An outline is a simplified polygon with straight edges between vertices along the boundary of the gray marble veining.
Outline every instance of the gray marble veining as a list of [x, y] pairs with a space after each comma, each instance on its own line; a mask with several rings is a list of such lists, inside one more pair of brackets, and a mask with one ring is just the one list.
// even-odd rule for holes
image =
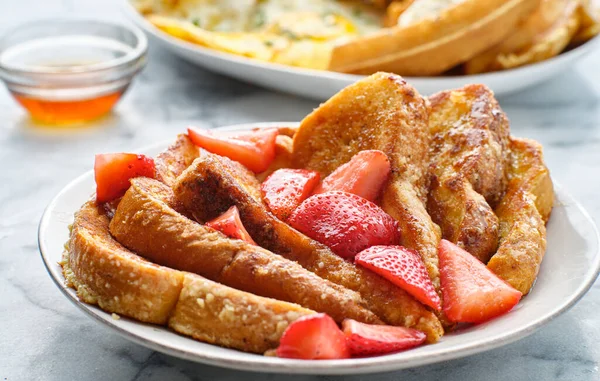
[[[74, 177], [91, 168], [94, 153], [129, 150], [170, 138], [190, 124], [206, 127], [257, 121], [298, 120], [316, 106], [316, 102], [276, 93], [207, 72], [170, 56], [167, 52], [152, 47], [148, 66], [112, 116], [85, 130], [63, 131], [34, 128], [4, 89], [0, 89], [0, 220], [0, 380], [278, 380], [283, 376], [238, 372], [188, 362], [148, 350], [104, 329], [82, 314], [63, 297], [47, 275], [38, 254], [36, 242], [37, 225], [43, 209], [54, 195]], [[600, 71], [600, 50], [552, 81], [523, 93], [500, 99], [511, 120], [514, 135], [535, 138], [543, 143], [547, 160], [555, 180], [565, 186], [584, 206], [597, 221], [600, 216]], [[502, 348], [455, 361], [393, 373], [338, 378], [351, 381], [437, 380], [600, 380], [600, 287], [597, 283], [572, 310], [529, 337]], [[0, 3], [0, 32], [22, 21], [45, 16], [72, 15], [122, 19], [118, 1], [21, 0]], [[291, 381], [333, 380], [337, 377], [285, 376]]]

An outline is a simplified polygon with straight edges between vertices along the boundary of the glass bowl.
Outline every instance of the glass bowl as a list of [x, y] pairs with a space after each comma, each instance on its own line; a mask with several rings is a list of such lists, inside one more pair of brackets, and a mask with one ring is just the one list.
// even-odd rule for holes
[[20, 26], [8, 32], [0, 41], [0, 76], [13, 96], [30, 114], [34, 120], [51, 124], [79, 123], [97, 118], [109, 112], [127, 89], [133, 78], [146, 65], [147, 39], [139, 29], [103, 21], [75, 19], [54, 19], [31, 22]]

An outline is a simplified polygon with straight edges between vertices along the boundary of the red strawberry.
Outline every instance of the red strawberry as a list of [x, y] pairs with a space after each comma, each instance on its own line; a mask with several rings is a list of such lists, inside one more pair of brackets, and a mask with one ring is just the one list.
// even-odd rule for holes
[[442, 240], [439, 245], [439, 261], [441, 288], [444, 302], [443, 311], [450, 320], [457, 322], [480, 323], [510, 311], [519, 301], [522, 294], [498, 277], [481, 262], [466, 251], [446, 240]]
[[349, 357], [349, 352], [345, 337], [333, 319], [324, 313], [320, 313], [302, 317], [290, 324], [283, 334], [280, 340], [280, 344], [276, 351], [278, 357], [300, 359], [343, 359]]
[[436, 310], [441, 310], [441, 301], [430, 279], [427, 271], [418, 253], [414, 251], [401, 246], [373, 246], [357, 254], [354, 262], [370, 270], [385, 278], [406, 291], [422, 303]]
[[414, 329], [396, 326], [376, 325], [365, 324], [351, 319], [346, 319], [343, 323], [343, 331], [346, 336], [349, 349], [352, 356], [367, 356], [383, 354], [405, 350], [422, 344], [426, 339], [425, 333]]
[[272, 213], [280, 219], [285, 221], [301, 202], [307, 198], [318, 183], [321, 175], [315, 171], [299, 169], [279, 169], [270, 175], [261, 185], [261, 191], [263, 199], [270, 209]]
[[290, 225], [301, 232], [331, 248], [334, 252], [342, 257], [350, 259], [362, 250], [375, 245], [392, 245], [397, 243], [399, 239], [399, 233], [397, 222], [383, 211], [379, 206], [357, 195], [345, 192], [333, 191], [312, 196], [307, 199], [293, 212], [288, 221]]
[[386, 154], [378, 150], [366, 150], [358, 153], [352, 157], [350, 161], [342, 165], [323, 180], [322, 184], [315, 189], [314, 194], [317, 194], [335, 190], [348, 192], [356, 194], [370, 201], [375, 201], [380, 193], [383, 186], [387, 180], [391, 171], [390, 163]]
[[256, 245], [256, 244], [251, 237], [243, 225], [239, 213], [237, 206], [233, 206], [220, 216], [206, 223], [206, 225], [221, 232], [231, 238], [240, 239], [252, 244]]
[[275, 157], [275, 143], [278, 133], [278, 129], [256, 129], [249, 133], [240, 135], [233, 137], [225, 137], [214, 135], [211, 131], [198, 129], [188, 128], [188, 135], [194, 144], [211, 152], [231, 159], [239, 162], [256, 173], [266, 170]]
[[98, 202], [107, 202], [122, 196], [126, 192], [130, 185], [130, 179], [141, 176], [155, 178], [155, 164], [153, 159], [144, 155], [129, 153], [113, 153], [111, 154], [97, 154], [95, 157], [94, 170], [96, 186], [96, 198]]

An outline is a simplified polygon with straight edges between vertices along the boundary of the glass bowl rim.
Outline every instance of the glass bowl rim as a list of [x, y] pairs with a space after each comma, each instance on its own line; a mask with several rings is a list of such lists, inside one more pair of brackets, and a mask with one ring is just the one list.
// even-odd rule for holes
[[[118, 69], [136, 63], [139, 59], [145, 55], [148, 49], [148, 41], [145, 35], [140, 29], [135, 26], [99, 19], [94, 19], [75, 17], [58, 17], [54, 18], [41, 18], [32, 20], [18, 25], [9, 29], [0, 36], [0, 47], [14, 33], [19, 32], [23, 29], [34, 26], [38, 27], [42, 24], [47, 23], [56, 23], [101, 24], [110, 28], [125, 30], [133, 34], [135, 40], [135, 44], [130, 51], [120, 57], [71, 69], [66, 73], [63, 68], [43, 67], [45, 66], [34, 67], [15, 65], [7, 65], [0, 60], [0, 72], [4, 71], [13, 75], [23, 76], [44, 74], [49, 75], [73, 75], [89, 73], [90, 74], [108, 70]], [[7, 48], [0, 48], [0, 57], [2, 54]], [[79, 35], [86, 35], [83, 32]], [[87, 35], [96, 35], [91, 33]]]

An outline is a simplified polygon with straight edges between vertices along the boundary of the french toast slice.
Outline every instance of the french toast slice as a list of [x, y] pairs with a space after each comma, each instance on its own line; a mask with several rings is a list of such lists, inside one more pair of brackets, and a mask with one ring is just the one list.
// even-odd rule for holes
[[510, 131], [508, 119], [495, 99], [491, 90], [483, 85], [468, 85], [460, 89], [444, 91], [429, 97], [430, 104], [429, 127], [433, 139], [430, 149], [430, 172], [431, 180], [427, 208], [433, 220], [441, 227], [444, 238], [455, 243], [485, 263], [496, 250], [498, 242], [498, 220], [490, 204], [496, 206], [506, 189], [509, 152], [508, 148]]
[[189, 137], [185, 134], [179, 134], [175, 142], [164, 151], [158, 154], [155, 159], [156, 173], [156, 179], [164, 183], [169, 186], [171, 186], [175, 183], [176, 179], [200, 154], [199, 148], [193, 144]]
[[143, 322], [165, 325], [180, 333], [188, 335], [202, 341], [250, 352], [261, 353], [277, 347], [280, 336], [288, 325], [299, 317], [315, 313], [298, 305], [261, 297], [227, 287], [195, 275], [160, 266], [147, 261], [119, 244], [109, 233], [109, 219], [104, 208], [91, 200], [84, 204], [75, 216], [69, 241], [61, 264], [67, 285], [75, 289], [80, 300], [86, 303], [97, 305], [107, 312], [130, 317]]
[[84, 204], [75, 216], [65, 254], [61, 264], [67, 285], [75, 289], [80, 300], [90, 304], [96, 304], [104, 310], [132, 317], [143, 322], [159, 324], [166, 324], [170, 314], [178, 299], [184, 276], [181, 272], [146, 261], [119, 244], [108, 232], [109, 219], [104, 208], [92, 200]]
[[467, 61], [464, 65], [464, 69], [467, 74], [475, 74], [502, 69], [498, 61], [500, 56], [518, 52], [530, 46], [553, 26], [561, 17], [565, 12], [573, 0], [541, 0], [536, 10], [520, 23], [510, 35], [505, 40]]
[[436, 342], [443, 333], [442, 327], [436, 316], [404, 291], [383, 278], [363, 268], [346, 261], [336, 255], [327, 247], [305, 236], [271, 214], [263, 203], [254, 199], [247, 190], [249, 184], [244, 184], [244, 179], [249, 171], [237, 163], [217, 155], [207, 154], [196, 160], [179, 178], [174, 190], [177, 202], [186, 213], [202, 223], [219, 215], [233, 205], [238, 207], [243, 224], [255, 241], [262, 246], [284, 257], [297, 262], [306, 269], [325, 279], [360, 293], [368, 308], [388, 324], [405, 326], [419, 329], [427, 334], [429, 342]]
[[426, 210], [428, 153], [431, 138], [428, 128], [428, 112], [425, 99], [399, 76], [387, 73], [377, 73], [347, 87], [322, 104], [303, 120], [294, 138], [293, 166], [319, 171], [325, 177], [360, 151], [370, 149], [379, 149], [388, 155], [392, 169], [391, 179], [383, 191], [382, 208], [398, 221], [402, 235], [402, 244], [418, 251], [435, 286], [439, 290], [439, 277], [437, 251], [440, 235], [439, 227], [432, 221]]
[[283, 333], [289, 324], [301, 317], [316, 313], [299, 305], [259, 296], [228, 287], [191, 273], [184, 273], [182, 289], [177, 302], [167, 325], [176, 332], [190, 336], [198, 340], [208, 343], [260, 354], [276, 348]]
[[542, 147], [539, 143], [526, 139], [512, 138], [510, 142], [511, 162], [509, 170], [509, 181], [506, 193], [496, 210], [500, 223], [499, 247], [488, 263], [488, 268], [525, 295], [529, 292], [535, 281], [545, 252], [546, 244], [546, 232], [545, 225], [550, 215], [554, 200], [553, 187], [549, 172], [543, 161]]
[[581, 0], [579, 11], [581, 22], [580, 28], [572, 39], [570, 44], [574, 45], [581, 44], [591, 39], [600, 33], [600, 0]]
[[552, 25], [533, 39], [530, 44], [525, 46], [520, 49], [500, 54], [497, 55], [490, 69], [495, 70], [504, 70], [518, 67], [552, 58], [560, 53], [568, 46], [572, 39], [579, 29], [582, 15], [578, 12], [579, 0], [569, 0], [562, 3], [563, 6], [558, 17]]
[[329, 314], [333, 319], [341, 323], [346, 317], [369, 323], [381, 323], [377, 316], [362, 306], [362, 300], [358, 294], [329, 282], [306, 270], [296, 263], [285, 259], [264, 249], [241, 240], [230, 239], [216, 230], [199, 224], [178, 213], [170, 206], [175, 204], [172, 189], [157, 181], [147, 178], [131, 179], [131, 186], [122, 199], [110, 224], [110, 232], [120, 243], [155, 263], [176, 269], [195, 273], [228, 286], [258, 295], [299, 304], [305, 307]]
[[522, 19], [527, 17], [535, 8], [540, 0], [468, 0], [457, 3], [449, 0], [419, 0], [410, 5], [400, 16], [398, 25], [334, 46], [330, 60], [328, 70], [360, 74], [370, 74], [377, 71], [387, 71], [409, 76], [427, 76], [440, 74], [501, 42]]

